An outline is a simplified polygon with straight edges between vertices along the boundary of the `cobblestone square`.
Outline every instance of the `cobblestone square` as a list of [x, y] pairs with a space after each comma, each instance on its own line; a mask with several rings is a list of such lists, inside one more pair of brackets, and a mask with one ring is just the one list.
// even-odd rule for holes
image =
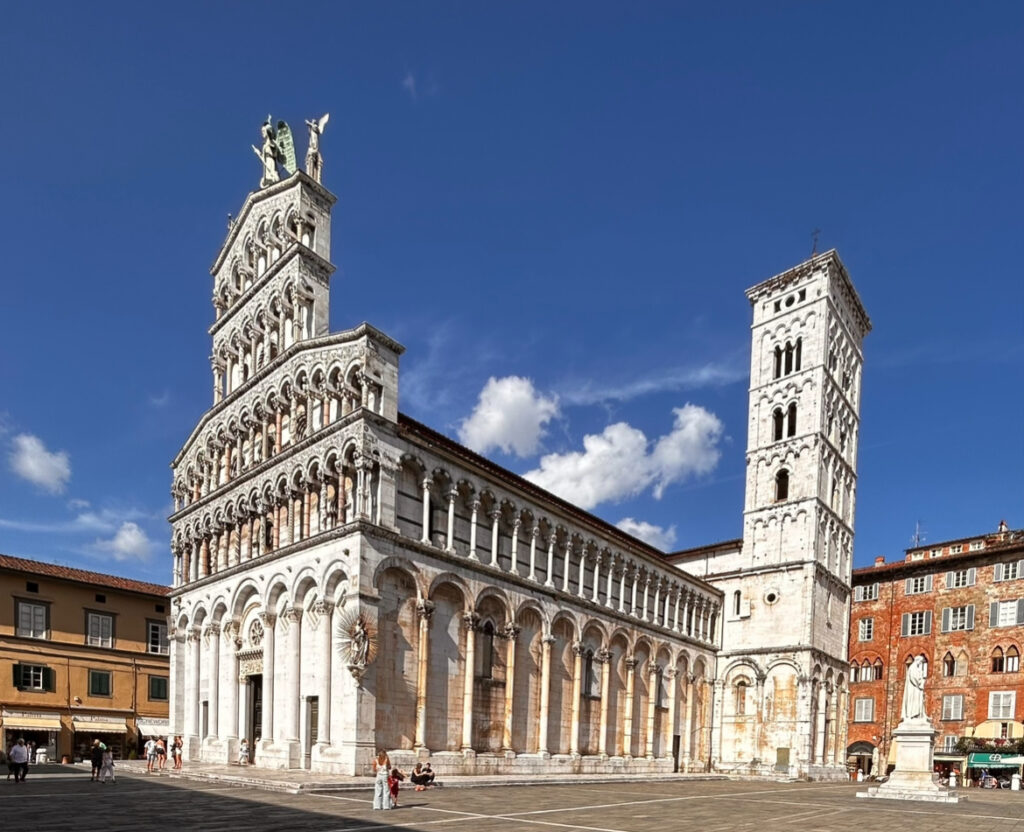
[[761, 832], [799, 828], [821, 832], [840, 830], [926, 828], [933, 832], [983, 827], [989, 832], [1024, 829], [1024, 794], [1019, 792], [970, 790], [970, 802], [954, 806], [856, 799], [856, 784], [775, 783], [759, 781], [672, 782], [601, 785], [565, 785], [510, 787], [440, 788], [421, 793], [409, 789], [400, 795], [400, 807], [388, 813], [372, 811], [370, 790], [340, 793], [286, 794], [239, 786], [191, 781], [171, 776], [122, 775], [114, 785], [91, 783], [87, 771], [55, 767], [34, 769], [25, 785], [0, 782], [6, 818], [20, 817], [35, 830], [77, 830], [86, 825], [111, 831], [175, 828], [186, 830], [288, 829], [320, 832], [451, 829], [457, 832], [508, 832], [523, 830], [580, 830], [584, 832], [666, 832], [689, 828], [708, 832], [755, 829]]

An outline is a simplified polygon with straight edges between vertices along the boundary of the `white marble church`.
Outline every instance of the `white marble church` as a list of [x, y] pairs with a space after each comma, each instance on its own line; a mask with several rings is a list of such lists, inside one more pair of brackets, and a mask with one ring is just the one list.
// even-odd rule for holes
[[754, 312], [744, 539], [668, 556], [399, 413], [400, 345], [368, 324], [332, 334], [328, 326], [332, 194], [321, 185], [323, 119], [311, 122], [305, 173], [296, 169], [287, 128], [263, 125], [262, 186], [248, 196], [214, 263], [213, 401], [173, 461], [171, 721], [191, 760], [234, 762], [242, 737], [250, 741], [253, 765], [347, 774], [367, 772], [375, 748], [386, 748], [399, 766], [428, 758], [439, 773], [739, 771], [787, 776], [845, 777], [846, 654], [863, 336], [871, 326], [836, 252], [827, 252], [747, 291]]

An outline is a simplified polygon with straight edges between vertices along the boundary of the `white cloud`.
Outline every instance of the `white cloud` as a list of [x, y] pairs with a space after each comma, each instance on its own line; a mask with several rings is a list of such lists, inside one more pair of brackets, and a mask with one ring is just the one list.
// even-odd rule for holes
[[406, 91], [413, 100], [417, 100], [417, 82], [415, 76], [411, 71], [408, 70], [401, 83], [402, 88]]
[[116, 561], [139, 560], [148, 560], [154, 548], [154, 544], [137, 524], [132, 522], [124, 522], [113, 537], [108, 540], [98, 540], [94, 543], [92, 548], [97, 551], [111, 554]]
[[665, 552], [669, 551], [676, 541], [677, 537], [676, 527], [674, 524], [666, 528], [643, 521], [638, 521], [630, 516], [619, 521], [616, 526], [623, 531], [646, 542], [651, 545]]
[[547, 424], [560, 413], [557, 398], [544, 396], [537, 391], [530, 379], [517, 376], [498, 378], [491, 376], [480, 392], [478, 401], [471, 415], [461, 423], [457, 433], [461, 442], [477, 452], [484, 453], [494, 448], [523, 457], [536, 453]]
[[50, 452], [38, 437], [28, 434], [19, 434], [12, 439], [13, 450], [10, 455], [10, 464], [15, 473], [50, 493], [57, 494], [63, 492], [71, 475], [70, 456], [64, 451]]
[[591, 509], [601, 503], [635, 496], [651, 487], [654, 497], [659, 500], [667, 487], [688, 477], [709, 473], [717, 464], [721, 454], [718, 447], [724, 428], [717, 416], [701, 407], [687, 403], [684, 407], [674, 409], [675, 420], [672, 431], [652, 442], [642, 431], [624, 422], [608, 425], [600, 435], [586, 435], [583, 440], [584, 450], [542, 456], [539, 467], [524, 474], [525, 478], [584, 509]]
[[165, 390], [158, 394], [151, 394], [148, 398], [148, 404], [152, 407], [158, 409], [165, 407], [170, 401], [170, 394], [169, 390]]
[[626, 401], [653, 393], [687, 390], [731, 384], [746, 378], [748, 370], [746, 366], [710, 363], [694, 368], [678, 368], [663, 370], [618, 384], [607, 384], [596, 386], [591, 381], [566, 385], [565, 389], [560, 391], [560, 398], [568, 405], [591, 405], [614, 401]]
[[82, 510], [90, 507], [91, 503], [87, 500], [79, 498], [73, 498], [68, 501], [68, 508], [72, 510]]

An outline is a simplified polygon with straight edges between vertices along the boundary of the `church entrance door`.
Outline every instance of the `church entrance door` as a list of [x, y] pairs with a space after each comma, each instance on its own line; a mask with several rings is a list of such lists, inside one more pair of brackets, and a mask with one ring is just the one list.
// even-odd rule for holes
[[250, 762], [255, 761], [258, 746], [258, 742], [261, 738], [262, 728], [263, 685], [262, 673], [248, 676], [248, 703], [247, 712], [249, 716], [247, 731], [247, 736], [252, 738], [250, 745]]

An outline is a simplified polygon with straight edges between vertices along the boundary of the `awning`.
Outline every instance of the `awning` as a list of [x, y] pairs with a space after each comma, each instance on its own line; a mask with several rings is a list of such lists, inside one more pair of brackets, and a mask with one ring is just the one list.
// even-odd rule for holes
[[8, 716], [3, 718], [3, 728], [9, 730], [44, 730], [59, 731], [61, 728], [60, 716], [56, 715], [51, 716], [31, 717]]
[[137, 719], [136, 726], [137, 731], [140, 736], [164, 736], [170, 734], [169, 724], [169, 720], [153, 720]]
[[986, 752], [987, 753], [978, 752], [969, 754], [968, 767], [975, 768], [1018, 768], [1024, 761], [1024, 757], [1014, 754], [1005, 754]]
[[127, 725], [123, 720], [118, 722], [108, 721], [95, 721], [83, 720], [77, 717], [73, 717], [73, 728], [76, 733], [127, 733]]

